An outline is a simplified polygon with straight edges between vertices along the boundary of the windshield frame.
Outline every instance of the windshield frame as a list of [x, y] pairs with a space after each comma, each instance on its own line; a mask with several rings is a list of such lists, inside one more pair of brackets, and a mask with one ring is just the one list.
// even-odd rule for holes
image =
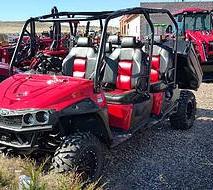
[[[175, 15], [175, 19], [178, 25], [179, 29], [178, 33], [180, 34], [178, 35], [184, 35], [187, 30], [196, 31], [209, 31], [213, 29], [213, 22], [212, 13], [208, 11], [204, 11], [206, 12], [189, 13], [180, 13], [182, 14]], [[186, 25], [187, 24], [186, 19], [187, 17], [191, 17], [191, 18], [196, 16], [199, 15], [207, 15], [208, 19], [207, 23], [205, 23], [205, 26], [208, 22], [208, 28], [206, 29], [201, 29], [191, 28], [187, 28]], [[178, 21], [179, 17], [181, 17], [182, 15], [182, 19], [179, 23]], [[194, 24], [196, 28], [196, 26], [198, 24]], [[197, 17], [197, 18], [201, 18], [199, 17], [201, 16]], [[194, 22], [196, 22], [195, 20]]]
[[[53, 10], [51, 14], [41, 16], [28, 19], [23, 26], [22, 30], [21, 32], [17, 43], [10, 63], [9, 71], [10, 77], [14, 74], [13, 70], [14, 71], [13, 67], [18, 64], [17, 60], [17, 56], [19, 51], [20, 51], [22, 42], [25, 35], [26, 33], [30, 38], [30, 51], [32, 55], [32, 57], [35, 53], [35, 49], [34, 51], [33, 46], [36, 42], [36, 28], [35, 23], [52, 23], [58, 28], [56, 32], [60, 32], [61, 33], [60, 29], [62, 23], [68, 23], [70, 28], [70, 34], [75, 36], [76, 34], [77, 29], [75, 25], [76, 22], [86, 21], [90, 22], [91, 21], [99, 21], [100, 27], [102, 31], [103, 25], [103, 20], [107, 18], [110, 13], [112, 13], [112, 11], [95, 12], [58, 12]], [[86, 29], [87, 31], [89, 26], [88, 25]]]
[[[185, 17], [185, 30], [194, 30], [192, 31], [198, 30], [202, 30], [206, 31], [207, 30], [211, 30], [212, 26], [211, 28], [211, 14], [209, 13], [204, 12], [202, 13], [190, 14], [186, 14]], [[186, 25], [187, 17], [193, 19], [192, 22], [193, 20], [193, 28], [188, 27], [187, 29]], [[197, 22], [198, 18], [201, 18], [202, 26], [202, 28], [198, 29], [198, 20]]]

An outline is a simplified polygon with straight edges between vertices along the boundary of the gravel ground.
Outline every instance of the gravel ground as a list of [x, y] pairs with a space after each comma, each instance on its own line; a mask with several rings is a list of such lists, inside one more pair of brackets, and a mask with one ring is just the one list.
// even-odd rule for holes
[[150, 129], [147, 129], [137, 134], [131, 139], [112, 150], [112, 157], [108, 167], [104, 172], [103, 179], [107, 181], [106, 189], [126, 190], [135, 189], [197, 189], [201, 190], [208, 189], [213, 189], [213, 137], [213, 84], [202, 84], [198, 92], [195, 92], [198, 104], [197, 120], [196, 120], [194, 127], [187, 131], [179, 131], [173, 130], [168, 122], [166, 122], [160, 126], [157, 126]]

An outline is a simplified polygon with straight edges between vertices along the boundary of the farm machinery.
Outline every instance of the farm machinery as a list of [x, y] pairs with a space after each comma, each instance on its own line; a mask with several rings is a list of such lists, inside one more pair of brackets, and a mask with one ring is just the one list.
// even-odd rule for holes
[[184, 36], [185, 40], [192, 42], [198, 55], [199, 61], [204, 73], [204, 80], [212, 80], [213, 78], [213, 23], [212, 14], [210, 11], [198, 8], [188, 8], [181, 10], [174, 14], [174, 16], [179, 26], [179, 34], [180, 36]]
[[[172, 128], [183, 130], [190, 129], [194, 123], [196, 111], [196, 102], [194, 94], [187, 89], [197, 90], [201, 82], [202, 75], [193, 60], [194, 54], [189, 48], [182, 47], [181, 51], [185, 53], [189, 51], [188, 56], [180, 57], [177, 51], [178, 38], [171, 39], [168, 43], [154, 43], [154, 27], [150, 18], [150, 14], [167, 14], [178, 31], [178, 26], [170, 12], [164, 9], [150, 9], [138, 7], [134, 8], [115, 11], [97, 12], [83, 12], [73, 13], [63, 12], [29, 19], [24, 26], [10, 64], [10, 77], [0, 83], [0, 148], [2, 152], [23, 155], [35, 155], [43, 153], [50, 155], [52, 159], [50, 169], [57, 172], [64, 172], [75, 171], [82, 174], [85, 179], [94, 180], [100, 176], [104, 165], [106, 150], [114, 147], [130, 138], [141, 129], [148, 127], [153, 127], [169, 118]], [[88, 26], [91, 21], [98, 21], [102, 32], [100, 43], [94, 45], [88, 35], [79, 38], [63, 61], [61, 71], [58, 75], [53, 75], [27, 72], [22, 74], [14, 74], [14, 68], [24, 58], [19, 56], [21, 51], [21, 41], [29, 24], [33, 29], [36, 22], [78, 23], [86, 20]], [[151, 29], [150, 37], [141, 43], [136, 41], [136, 37], [124, 36], [119, 41], [118, 36], [109, 36], [108, 29], [112, 20], [129, 14], [140, 14], [144, 16]], [[39, 70], [56, 69], [55, 63], [51, 60], [41, 57], [43, 63], [38, 66]], [[32, 37], [31, 44], [34, 43], [35, 31], [30, 29], [29, 33]], [[35, 54], [34, 45], [29, 47], [30, 56]], [[29, 62], [29, 56], [24, 56]]]

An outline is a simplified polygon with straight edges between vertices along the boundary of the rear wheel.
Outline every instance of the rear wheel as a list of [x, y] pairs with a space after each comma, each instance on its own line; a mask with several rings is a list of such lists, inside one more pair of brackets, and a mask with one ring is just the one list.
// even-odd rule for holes
[[181, 91], [177, 112], [170, 117], [171, 126], [176, 129], [186, 130], [191, 128], [193, 126], [196, 114], [196, 100], [195, 96], [192, 92], [188, 91]]
[[95, 136], [90, 133], [78, 133], [68, 137], [60, 147], [58, 147], [52, 160], [52, 169], [56, 172], [76, 172], [80, 174], [83, 180], [87, 180], [92, 181], [97, 180], [100, 176], [102, 171], [104, 160], [104, 151], [103, 146], [100, 142]]

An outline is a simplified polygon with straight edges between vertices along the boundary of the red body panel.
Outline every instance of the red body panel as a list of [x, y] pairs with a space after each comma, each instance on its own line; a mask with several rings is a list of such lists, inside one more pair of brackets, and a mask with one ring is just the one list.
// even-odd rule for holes
[[61, 49], [59, 50], [44, 50], [42, 51], [44, 55], [53, 56], [65, 58], [68, 53], [68, 50], [66, 49]]
[[174, 13], [174, 16], [181, 14], [188, 13], [197, 13], [207, 11], [206, 9], [197, 8], [193, 7], [188, 7], [190, 8], [185, 8], [177, 11], [177, 12]]
[[3, 62], [0, 62], [0, 76], [4, 76], [5, 78], [9, 77], [9, 65]]
[[133, 106], [132, 104], [127, 105], [115, 104], [108, 104], [108, 108], [109, 124], [112, 127], [116, 128], [120, 128], [127, 131], [131, 126], [131, 120], [132, 116]]
[[38, 41], [39, 41], [40, 50], [44, 50], [46, 48], [50, 47], [50, 46], [52, 43], [53, 39], [49, 37], [40, 37]]
[[[212, 57], [213, 60], [213, 30], [211, 31], [195, 31], [187, 30], [185, 35], [186, 39], [193, 42], [195, 46], [195, 48], [198, 53], [199, 54], [201, 63], [205, 63], [206, 62], [208, 57]], [[204, 49], [204, 43], [206, 47], [206, 49]], [[209, 43], [211, 42], [212, 44]]]
[[[5, 78], [9, 77], [9, 65], [7, 63], [1, 62], [0, 63], [0, 76], [5, 77]], [[15, 68], [14, 69], [14, 73], [21, 73], [21, 71], [19, 69]]]
[[158, 93], [154, 93], [153, 96], [153, 103], [152, 110], [152, 114], [159, 115], [161, 113], [163, 101], [164, 93], [162, 92]]
[[7, 79], [0, 84], [1, 91], [0, 92], [0, 107], [3, 108], [15, 110], [24, 109], [53, 109], [58, 111], [63, 109], [83, 99], [88, 98], [92, 99], [95, 102], [101, 107], [106, 106], [106, 102], [105, 98], [103, 94], [94, 94], [93, 89], [93, 82], [89, 80], [73, 78], [72, 77], [62, 76], [57, 77], [53, 76], [43, 75], [34, 75], [21, 74], [15, 75]]
[[2, 46], [0, 49], [0, 61], [4, 63], [7, 63], [7, 65], [10, 61], [11, 60], [14, 48], [13, 47], [8, 45], [9, 46]]

